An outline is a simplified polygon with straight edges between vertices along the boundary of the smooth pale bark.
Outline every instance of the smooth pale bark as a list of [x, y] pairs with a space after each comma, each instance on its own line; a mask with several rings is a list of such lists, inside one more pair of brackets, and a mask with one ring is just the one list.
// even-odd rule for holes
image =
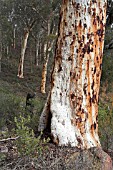
[[24, 78], [23, 73], [24, 60], [26, 48], [27, 47], [27, 43], [29, 35], [29, 34], [32, 30], [32, 29], [36, 22], [36, 20], [33, 20], [26, 30], [25, 31], [23, 40], [21, 50], [21, 54], [18, 68], [18, 75], [16, 75], [20, 78]]
[[9, 46], [6, 47], [6, 53], [8, 58], [9, 52]]
[[36, 62], [35, 61], [37, 68], [39, 64], [39, 40], [40, 42], [39, 38], [37, 42], [36, 40], [36, 49], [35, 60]]
[[27, 45], [27, 43], [29, 35], [29, 31], [25, 31], [25, 32], [22, 44], [21, 50], [21, 54], [18, 68], [18, 75], [16, 75], [20, 78], [24, 78], [23, 73], [24, 59], [26, 49]]
[[15, 42], [16, 44], [15, 40], [16, 36], [16, 31], [14, 27], [13, 34], [13, 47], [15, 50], [16, 45]]
[[[50, 127], [54, 142], [59, 145], [69, 145], [84, 149], [85, 148], [96, 147], [100, 147], [100, 143], [98, 135], [98, 97], [100, 84], [100, 80], [102, 65], [102, 61], [104, 41], [105, 28], [106, 16], [106, 11], [107, 1], [105, 0], [91, 1], [93, 0], [63, 0], [63, 4], [61, 8], [59, 32], [58, 37], [55, 56], [55, 62], [53, 71], [52, 76], [52, 82], [49, 100], [48, 109], [44, 110], [40, 119], [39, 128], [40, 131], [46, 129], [49, 119], [47, 119], [51, 117], [51, 121]], [[46, 110], [51, 110], [48, 112], [46, 114]]]
[[44, 60], [42, 71], [42, 75], [41, 88], [41, 93], [46, 93], [45, 89], [46, 83], [47, 70], [47, 66], [49, 57], [48, 48], [48, 44], [46, 44], [48, 43], [44, 44], [44, 57], [45, 55]]

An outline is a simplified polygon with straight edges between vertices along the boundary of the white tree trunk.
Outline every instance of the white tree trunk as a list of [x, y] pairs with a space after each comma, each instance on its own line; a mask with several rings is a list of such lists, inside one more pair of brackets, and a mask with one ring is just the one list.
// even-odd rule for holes
[[16, 39], [16, 29], [14, 27], [13, 32], [13, 46], [14, 50], [16, 46], [15, 37]]
[[36, 40], [36, 52], [35, 57], [36, 65], [38, 68], [39, 62], [39, 38], [37, 42]]
[[[50, 112], [52, 116], [51, 121], [51, 133], [53, 137], [53, 141], [59, 145], [68, 145], [75, 146], [81, 148], [100, 147], [100, 143], [98, 135], [98, 96], [99, 92], [101, 71], [102, 65], [102, 61], [104, 41], [105, 28], [106, 16], [106, 0], [90, 1], [92, 0], [63, 0], [63, 4], [61, 8], [59, 33], [57, 43], [55, 58], [55, 63], [53, 72], [52, 77], [52, 84], [50, 98]], [[43, 122], [45, 122], [41, 120], [39, 126]], [[41, 131], [45, 128], [43, 125]]]
[[41, 93], [46, 93], [46, 89], [45, 91], [46, 87], [46, 82], [47, 72], [47, 68], [49, 57], [48, 49], [48, 45], [46, 42], [44, 45], [44, 60], [42, 72], [42, 76], [41, 87]]
[[27, 43], [29, 35], [29, 31], [26, 31], [24, 37], [22, 44], [21, 51], [21, 55], [18, 68], [18, 75], [16, 75], [20, 78], [24, 78], [23, 73], [24, 60], [26, 48], [27, 47]]

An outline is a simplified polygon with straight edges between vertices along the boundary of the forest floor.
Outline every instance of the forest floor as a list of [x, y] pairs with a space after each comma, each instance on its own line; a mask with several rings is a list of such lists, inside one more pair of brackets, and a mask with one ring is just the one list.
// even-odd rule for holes
[[[21, 157], [17, 156], [15, 151], [13, 149], [9, 149], [9, 151], [7, 154], [7, 159], [3, 161], [0, 161], [0, 169], [3, 170], [112, 170], [110, 157], [100, 149], [94, 148], [87, 150], [81, 150], [76, 148], [68, 147], [58, 147], [51, 143], [46, 144], [48, 145], [43, 146], [43, 152], [37, 156], [34, 157], [30, 156], [25, 156]], [[113, 152], [112, 154], [110, 153], [111, 158], [113, 159]], [[107, 160], [108, 161], [108, 159], [110, 164], [106, 164]], [[102, 157], [101, 159], [100, 154], [102, 151]]]

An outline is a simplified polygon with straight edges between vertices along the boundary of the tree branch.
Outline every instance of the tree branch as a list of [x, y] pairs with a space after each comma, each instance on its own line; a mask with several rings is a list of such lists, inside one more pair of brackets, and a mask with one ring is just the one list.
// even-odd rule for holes
[[112, 47], [113, 43], [113, 40], [111, 40], [111, 42], [109, 44], [105, 45], [105, 49], [113, 49], [113, 45]]
[[14, 138], [9, 138], [0, 140], [0, 142], [4, 142], [12, 140], [18, 140], [16, 139], [20, 138], [20, 136], [18, 136]]

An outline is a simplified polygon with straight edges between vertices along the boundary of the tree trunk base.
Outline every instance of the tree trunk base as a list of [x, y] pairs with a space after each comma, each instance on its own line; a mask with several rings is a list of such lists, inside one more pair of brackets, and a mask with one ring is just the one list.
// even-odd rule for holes
[[25, 77], [22, 75], [17, 75], [17, 77], [22, 79], [23, 78]]

